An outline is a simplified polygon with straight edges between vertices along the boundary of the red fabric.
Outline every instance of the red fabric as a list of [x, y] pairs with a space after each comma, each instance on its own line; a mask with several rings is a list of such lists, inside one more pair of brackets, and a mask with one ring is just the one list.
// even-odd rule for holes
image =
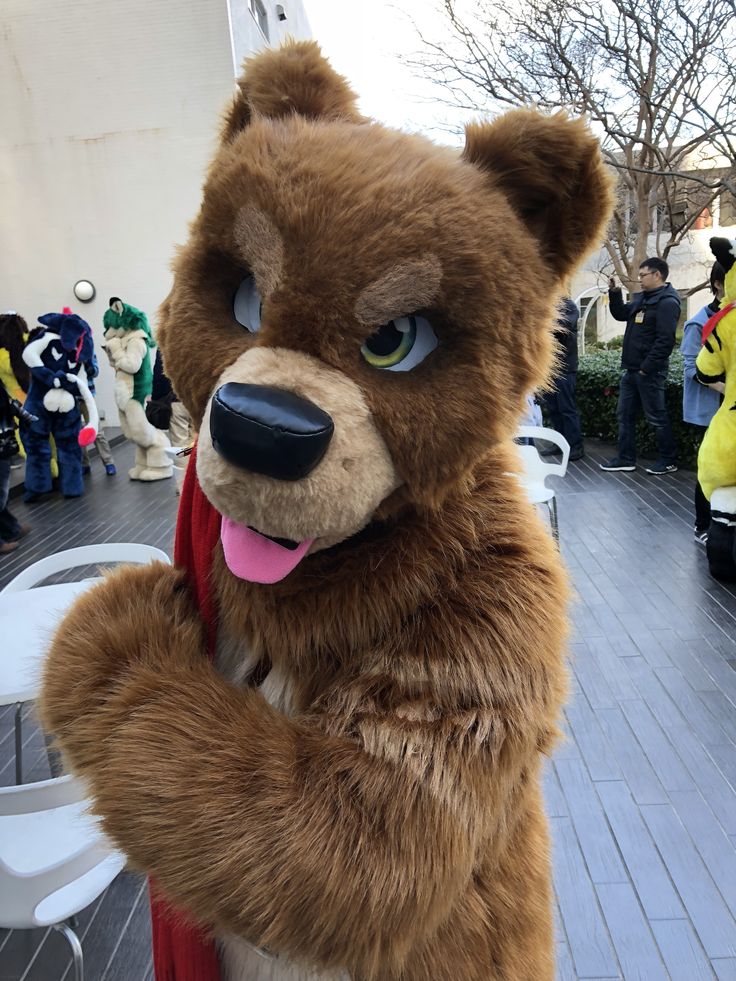
[[[213, 552], [219, 539], [221, 517], [209, 502], [202, 491], [196, 476], [196, 445], [190, 457], [180, 497], [174, 548], [174, 561], [177, 566], [186, 570], [191, 590], [207, 629], [207, 655], [213, 659], [215, 651], [217, 616], [210, 581]], [[150, 882], [150, 891], [154, 966], [156, 981], [220, 981], [219, 959], [213, 939], [192, 925], [157, 894], [155, 883]]]
[[732, 310], [736, 309], [736, 300], [731, 302], [711, 316], [706, 322], [703, 327], [701, 337], [701, 344], [704, 344], [716, 326], [724, 316]]

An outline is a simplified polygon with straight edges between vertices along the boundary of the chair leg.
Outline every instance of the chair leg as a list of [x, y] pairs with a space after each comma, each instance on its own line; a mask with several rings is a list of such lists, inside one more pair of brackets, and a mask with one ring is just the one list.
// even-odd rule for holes
[[548, 507], [550, 512], [550, 516], [553, 538], [559, 544], [559, 537], [558, 518], [556, 497], [553, 497], [548, 503]]
[[[74, 981], [84, 981], [83, 954], [81, 943], [77, 935], [68, 923], [54, 924], [54, 928], [63, 934], [71, 946], [74, 964]], [[72, 918], [69, 922], [76, 922], [76, 918]]]
[[17, 702], [15, 709], [15, 719], [14, 723], [15, 733], [15, 779], [16, 785], [23, 784], [22, 761], [22, 711], [23, 703]]

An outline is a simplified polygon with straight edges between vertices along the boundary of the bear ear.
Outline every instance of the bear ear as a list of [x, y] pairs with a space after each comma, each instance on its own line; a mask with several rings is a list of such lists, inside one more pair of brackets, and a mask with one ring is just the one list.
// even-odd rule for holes
[[730, 240], [724, 237], [712, 237], [709, 242], [710, 248], [712, 253], [723, 268], [726, 273], [730, 270], [736, 260], [736, 240]]
[[264, 51], [244, 61], [243, 72], [237, 83], [239, 91], [226, 115], [222, 132], [222, 143], [229, 142], [248, 125], [254, 114], [272, 118], [279, 118], [294, 114], [313, 119], [341, 119], [353, 122], [365, 121], [356, 108], [357, 97], [343, 76], [337, 74], [321, 53], [319, 46], [314, 42], [299, 42], [291, 40], [277, 49]]
[[598, 142], [581, 119], [572, 120], [563, 112], [548, 117], [529, 108], [509, 111], [491, 123], [469, 125], [466, 129], [465, 159], [486, 172], [493, 185], [504, 193], [516, 212], [539, 241], [543, 258], [560, 279], [565, 278], [599, 241], [611, 216], [613, 204], [613, 180], [604, 164]]

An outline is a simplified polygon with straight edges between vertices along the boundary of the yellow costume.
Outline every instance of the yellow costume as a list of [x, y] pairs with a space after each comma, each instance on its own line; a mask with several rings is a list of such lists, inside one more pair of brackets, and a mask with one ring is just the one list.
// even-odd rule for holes
[[[706, 497], [710, 500], [714, 489], [728, 487], [736, 487], [736, 306], [733, 306], [718, 322], [706, 340], [696, 359], [697, 378], [703, 383], [725, 382], [725, 393], [723, 402], [713, 418], [703, 440], [698, 457], [698, 478]], [[736, 301], [736, 240], [713, 238], [710, 247], [725, 270], [725, 296], [721, 303], [721, 311]]]
[[[0, 350], [0, 382], [5, 388], [9, 396], [22, 404], [25, 400], [26, 396], [15, 375], [11, 364], [10, 353], [7, 348], [2, 347]], [[25, 458], [25, 450], [20, 440], [18, 440], [18, 446], [20, 455]], [[24, 333], [23, 338], [27, 342], [28, 335]]]
[[[10, 353], [7, 348], [0, 347], [0, 381], [4, 386], [10, 397], [18, 400], [22, 404], [25, 399], [25, 393], [18, 382], [13, 371], [10, 359]], [[27, 335], [25, 335], [23, 340], [27, 340]]]

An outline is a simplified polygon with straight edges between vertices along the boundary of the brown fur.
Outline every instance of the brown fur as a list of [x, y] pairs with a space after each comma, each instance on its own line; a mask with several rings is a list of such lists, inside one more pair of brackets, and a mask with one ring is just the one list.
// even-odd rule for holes
[[442, 271], [438, 258], [429, 252], [421, 258], [400, 263], [393, 267], [376, 281], [365, 288], [356, 300], [355, 317], [361, 323], [375, 327], [387, 322], [393, 318], [421, 308], [430, 306], [438, 294]]
[[256, 283], [264, 295], [268, 295], [276, 289], [281, 279], [283, 263], [283, 243], [280, 235], [266, 214], [256, 208], [244, 206], [238, 214], [235, 221], [234, 238], [246, 268], [252, 270]]
[[[596, 242], [610, 205], [610, 185], [594, 141], [582, 124], [522, 111], [469, 131], [465, 157], [354, 117], [352, 94], [317, 56], [315, 46], [295, 44], [249, 62], [239, 102], [207, 180], [201, 212], [177, 264], [174, 288], [162, 309], [161, 340], [173, 384], [199, 423], [214, 389], [239, 358], [285, 359], [281, 383], [305, 392], [312, 363], [357, 392], [400, 484], [376, 507], [367, 492], [355, 498], [369, 522], [361, 532], [307, 557], [284, 581], [266, 587], [235, 580], [217, 551], [213, 578], [233, 684], [203, 658], [203, 626], [177, 571], [162, 567], [121, 571], [79, 600], [56, 635], [47, 665], [41, 712], [73, 767], [88, 779], [107, 830], [139, 867], [153, 873], [170, 897], [220, 936], [237, 935], [315, 969], [345, 969], [354, 981], [545, 981], [553, 976], [549, 849], [539, 790], [540, 757], [552, 746], [565, 685], [566, 584], [556, 549], [510, 472], [519, 466], [510, 441], [525, 392], [544, 380], [550, 359], [553, 310], [562, 279]], [[401, 263], [421, 261], [431, 251], [443, 271], [436, 295], [422, 311], [435, 327], [440, 345], [416, 370], [404, 374], [374, 370], [359, 356], [368, 328], [356, 315], [357, 299]], [[226, 234], [243, 206], [264, 212], [284, 243], [279, 283], [264, 300], [261, 330], [250, 336], [232, 317], [232, 295], [247, 271]], [[298, 512], [296, 488], [268, 517], [274, 528]], [[216, 499], [214, 461], [203, 461], [202, 483]], [[219, 504], [250, 515], [250, 493]], [[336, 504], [335, 484], [322, 484], [320, 507]], [[354, 397], [333, 409], [337, 429]]]

